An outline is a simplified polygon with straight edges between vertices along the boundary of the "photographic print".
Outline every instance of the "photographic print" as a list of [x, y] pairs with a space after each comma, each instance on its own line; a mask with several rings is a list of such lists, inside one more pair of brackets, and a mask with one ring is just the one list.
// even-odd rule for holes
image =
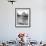
[[16, 8], [15, 11], [15, 26], [18, 27], [30, 27], [30, 15], [31, 17], [30, 12], [30, 8]]

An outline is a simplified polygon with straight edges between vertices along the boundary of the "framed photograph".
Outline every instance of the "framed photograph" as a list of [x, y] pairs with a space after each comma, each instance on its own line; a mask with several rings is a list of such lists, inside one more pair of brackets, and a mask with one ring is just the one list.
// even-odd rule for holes
[[31, 20], [30, 16], [31, 18], [31, 13], [30, 8], [15, 8], [15, 27], [30, 27], [31, 26], [30, 22]]

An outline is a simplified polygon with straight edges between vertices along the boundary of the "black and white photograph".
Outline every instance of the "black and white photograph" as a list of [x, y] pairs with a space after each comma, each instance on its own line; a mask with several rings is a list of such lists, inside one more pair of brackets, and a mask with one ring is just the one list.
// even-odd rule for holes
[[46, 46], [46, 0], [0, 0], [0, 46]]
[[15, 11], [16, 12], [15, 17], [15, 26], [18, 27], [30, 27], [30, 15], [31, 17], [30, 12], [30, 8], [16, 8]]

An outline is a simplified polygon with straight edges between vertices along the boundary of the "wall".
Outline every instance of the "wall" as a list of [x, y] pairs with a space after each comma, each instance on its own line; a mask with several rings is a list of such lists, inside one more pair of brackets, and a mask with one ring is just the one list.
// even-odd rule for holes
[[[18, 33], [21, 32], [29, 33], [31, 35], [31, 39], [39, 41], [42, 40], [44, 40], [42, 41], [46, 40], [46, 35], [45, 37], [46, 33], [46, 20], [45, 22], [46, 18], [46, 8], [45, 4], [46, 6], [46, 1], [44, 0], [17, 0], [17, 2], [12, 5], [11, 3], [6, 0], [0, 0], [0, 41], [5, 40], [5, 41], [8, 40], [15, 40], [17, 36]], [[16, 28], [15, 25], [15, 8], [31, 8], [31, 27], [29, 28]]]

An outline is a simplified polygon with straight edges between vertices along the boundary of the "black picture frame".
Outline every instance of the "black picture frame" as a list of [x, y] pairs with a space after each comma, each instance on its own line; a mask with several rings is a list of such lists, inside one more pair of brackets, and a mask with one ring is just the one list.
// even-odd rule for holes
[[[15, 27], [19, 27], [20, 28], [20, 27], [22, 28], [23, 27], [23, 28], [26, 28], [26, 27], [31, 27], [31, 9], [30, 8], [15, 8]], [[24, 22], [23, 19], [20, 19], [20, 18], [26, 18]], [[24, 17], [21, 17], [21, 16], [24, 16]], [[24, 16], [24, 15], [26, 15]], [[25, 17], [25, 16], [27, 16]], [[20, 20], [22, 20], [20, 21]], [[28, 18], [28, 19], [27, 18]], [[27, 19], [27, 20], [26, 20]], [[18, 22], [19, 21], [19, 22]], [[22, 21], [22, 22], [21, 21]], [[22, 23], [23, 22], [23, 23]], [[27, 22], [27, 23], [26, 23]], [[19, 24], [18, 24], [19, 23]]]

